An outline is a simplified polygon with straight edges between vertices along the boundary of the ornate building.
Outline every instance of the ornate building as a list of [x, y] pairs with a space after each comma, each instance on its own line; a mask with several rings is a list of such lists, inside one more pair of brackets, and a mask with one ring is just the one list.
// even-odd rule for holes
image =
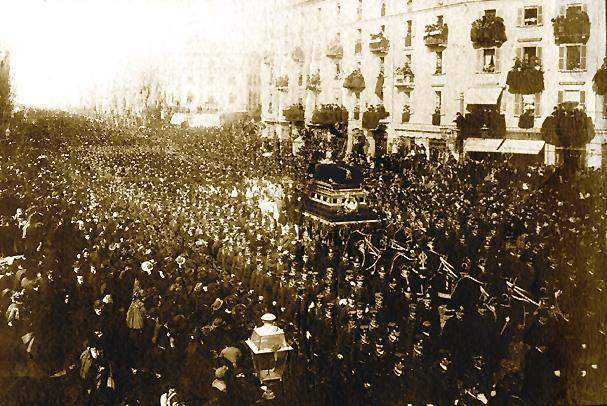
[[[604, 1], [578, 0], [423, 0], [275, 0], [273, 11], [267, 15], [265, 56], [261, 64], [262, 117], [270, 133], [285, 136], [290, 131], [282, 113], [284, 108], [299, 102], [305, 107], [305, 117], [309, 120], [315, 107], [328, 103], [342, 104], [349, 111], [349, 132], [362, 127], [362, 117], [369, 106], [383, 105], [390, 114], [385, 121], [389, 142], [399, 139], [409, 140], [425, 147], [430, 156], [437, 156], [455, 147], [455, 115], [483, 112], [492, 106], [504, 124], [505, 131], [489, 136], [502, 142], [467, 141], [463, 148], [468, 152], [506, 152], [521, 155], [536, 155], [547, 163], [558, 161], [557, 147], [542, 141], [541, 126], [556, 106], [565, 103], [584, 109], [594, 126], [593, 137], [585, 148], [586, 164], [597, 167], [607, 160], [607, 96], [598, 94], [592, 80], [606, 56], [606, 5]], [[358, 70], [361, 75], [348, 76]]]

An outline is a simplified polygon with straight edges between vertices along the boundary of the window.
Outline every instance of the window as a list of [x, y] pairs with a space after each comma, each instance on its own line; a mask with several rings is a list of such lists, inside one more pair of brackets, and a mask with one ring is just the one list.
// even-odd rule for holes
[[381, 17], [385, 17], [386, 15], [386, 6], [385, 2], [382, 2], [381, 6], [381, 10], [380, 13]]
[[336, 7], [337, 11], [337, 15], [340, 15], [341, 13], [341, 6], [340, 2], [337, 2]]
[[362, 17], [362, 0], [359, 0], [358, 2], [357, 11], [357, 15], [358, 19], [361, 19]]
[[436, 54], [436, 58], [435, 75], [439, 75], [443, 74], [443, 51], [437, 51]]
[[536, 58], [538, 56], [537, 47], [531, 46], [533, 47], [524, 47], [523, 50], [523, 59], [526, 60], [532, 60]]
[[411, 66], [412, 60], [412, 55], [410, 53], [405, 55], [405, 63], [409, 64], [409, 66]]
[[442, 115], [442, 92], [440, 91], [435, 91], [435, 110], [437, 110], [441, 112]]
[[520, 27], [531, 27], [535, 26], [542, 25], [543, 21], [542, 14], [543, 14], [543, 10], [542, 6], [537, 6], [533, 5], [535, 6], [530, 6], [519, 8], [518, 13], [517, 25]]
[[[573, 4], [575, 5], [571, 5], [567, 6], [566, 11], [568, 13], [581, 13], [584, 9], [583, 5], [579, 4]], [[565, 14], [564, 12], [563, 14]]]
[[482, 71], [486, 73], [493, 73], [497, 72], [496, 65], [496, 49], [492, 48], [484, 49], [483, 50]]
[[411, 101], [411, 91], [405, 91], [403, 95], [404, 95], [404, 105], [410, 105]]
[[443, 22], [443, 17], [444, 16], [441, 15], [437, 16], [437, 20], [438, 24], [442, 24]]
[[516, 58], [529, 61], [533, 60], [537, 60], [540, 64], [542, 61], [542, 48], [538, 46], [526, 46], [528, 47], [516, 48]]
[[409, 121], [410, 120], [411, 112], [411, 93], [410, 91], [406, 91], [403, 95], [403, 112], [408, 110], [408, 117], [401, 117], [401, 122], [405, 123]]
[[520, 116], [524, 112], [529, 110], [533, 111], [535, 117], [541, 117], [542, 114], [541, 109], [541, 95], [542, 94], [538, 93], [534, 95], [527, 95], [515, 94], [514, 116]]
[[412, 22], [411, 20], [407, 20], [406, 25], [406, 31], [405, 42], [405, 46], [408, 47], [412, 46]]
[[335, 79], [338, 79], [341, 73], [341, 67], [340, 62], [336, 62], [335, 65]]
[[559, 70], [564, 71], [569, 71], [586, 70], [587, 60], [586, 49], [586, 45], [565, 45], [559, 47]]
[[584, 90], [572, 89], [562, 90], [558, 92], [558, 104], [567, 103], [575, 104], [576, 105], [580, 105], [585, 108], [586, 106], [586, 93]]
[[538, 8], [536, 7], [532, 7], [528, 8], [524, 8], [524, 25], [526, 26], [530, 26], [537, 25], [538, 19]]

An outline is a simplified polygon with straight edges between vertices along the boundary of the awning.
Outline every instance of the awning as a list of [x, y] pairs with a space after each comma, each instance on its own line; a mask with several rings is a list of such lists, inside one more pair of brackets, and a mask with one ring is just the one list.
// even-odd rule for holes
[[496, 105], [502, 89], [498, 87], [474, 87], [470, 88], [466, 91], [464, 99], [467, 105]]
[[469, 138], [464, 140], [464, 144], [463, 148], [466, 153], [471, 152], [497, 152], [504, 139], [495, 139], [473, 138]]
[[498, 151], [499, 153], [520, 154], [525, 154], [536, 155], [541, 152], [545, 145], [545, 141], [535, 140], [524, 140], [506, 139], [501, 146]]

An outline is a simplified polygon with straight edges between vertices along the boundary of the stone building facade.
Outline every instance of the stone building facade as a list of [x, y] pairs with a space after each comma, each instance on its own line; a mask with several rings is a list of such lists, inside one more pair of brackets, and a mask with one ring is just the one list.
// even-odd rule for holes
[[[277, 0], [268, 12], [265, 28], [265, 55], [260, 62], [262, 114], [268, 133], [280, 136], [290, 135], [290, 128], [282, 113], [284, 108], [298, 102], [305, 106], [305, 117], [309, 119], [315, 107], [328, 103], [343, 105], [349, 112], [349, 133], [361, 127], [361, 115], [368, 106], [382, 104], [391, 115], [385, 120], [389, 144], [400, 138], [424, 146], [431, 157], [453, 149], [456, 114], [467, 114], [472, 105], [496, 105], [505, 120], [506, 131], [502, 138], [509, 140], [510, 150], [518, 154], [537, 154], [548, 164], [559, 160], [555, 146], [541, 143], [540, 127], [558, 103], [570, 102], [584, 108], [594, 127], [594, 138], [586, 145], [585, 158], [587, 165], [598, 167], [607, 161], [607, 97], [596, 93], [592, 79], [604, 61], [607, 45], [606, 2], [590, 0]], [[540, 60], [546, 89], [536, 94], [513, 94], [506, 82], [516, 57]], [[471, 33], [473, 24], [484, 16], [502, 18], [506, 37], [491, 44], [473, 43]], [[564, 38], [556, 36], [553, 20], [569, 14], [586, 13], [589, 20], [586, 35]], [[358, 68], [365, 80], [365, 88], [360, 93], [343, 88], [344, 80]], [[535, 117], [530, 128], [519, 128], [520, 117], [527, 109]], [[316, 91], [307, 85], [316, 74], [321, 79]], [[489, 148], [495, 147], [470, 144], [470, 150]], [[414, 76], [404, 75], [406, 65]]]

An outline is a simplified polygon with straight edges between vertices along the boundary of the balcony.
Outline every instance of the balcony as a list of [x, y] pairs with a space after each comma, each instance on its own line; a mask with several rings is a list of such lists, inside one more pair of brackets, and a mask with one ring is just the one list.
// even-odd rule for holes
[[519, 59], [517, 58], [513, 67], [508, 74], [506, 82], [509, 87], [509, 92], [513, 94], [532, 94], [541, 93], [545, 88], [544, 83], [543, 70], [540, 62], [538, 58], [528, 59]]
[[492, 15], [485, 15], [474, 21], [471, 28], [470, 35], [471, 40], [475, 48], [499, 47], [507, 40], [504, 22], [503, 18]]
[[383, 105], [376, 106], [370, 106], [367, 111], [364, 112], [362, 118], [362, 127], [365, 129], [374, 129], [378, 127], [381, 121], [389, 117], [389, 113], [385, 109]]
[[407, 88], [411, 89], [414, 85], [414, 75], [409, 65], [407, 64], [402, 67], [397, 69], [395, 72], [394, 81], [395, 79], [395, 86], [401, 88]]
[[341, 59], [343, 56], [343, 48], [341, 44], [337, 42], [334, 42], [327, 47], [326, 56], [331, 59]]
[[593, 80], [596, 90], [597, 94], [602, 95], [607, 94], [607, 57], [602, 66], [597, 71], [593, 78]]
[[292, 57], [293, 61], [299, 64], [303, 63], [304, 61], [304, 53], [301, 47], [295, 47], [293, 51], [292, 52]]
[[289, 84], [289, 79], [287, 75], [283, 75], [285, 76], [278, 77], [276, 80], [276, 87], [279, 91], [284, 92], [286, 92], [288, 88]]
[[347, 123], [348, 119], [348, 111], [342, 106], [334, 104], [323, 104], [318, 108], [314, 110], [311, 120], [311, 124], [319, 126], [333, 126], [342, 124]]
[[306, 90], [311, 91], [314, 93], [318, 93], [320, 91], [321, 81], [320, 76], [318, 73], [311, 75], [308, 79]]
[[299, 123], [304, 121], [304, 107], [300, 104], [295, 104], [283, 110], [283, 115], [286, 121], [293, 123]]
[[345, 78], [344, 82], [343, 87], [351, 91], [358, 93], [365, 89], [365, 81], [361, 71], [359, 69], [355, 70], [349, 75]]
[[385, 38], [384, 34], [380, 32], [381, 33], [375, 34], [371, 34], [369, 42], [369, 48], [372, 53], [379, 54], [387, 54], [389, 49], [389, 42], [387, 38]]
[[273, 59], [272, 55], [268, 52], [266, 53], [265, 53], [263, 57], [263, 61], [265, 65], [269, 66], [272, 64], [273, 60]]
[[553, 27], [556, 45], [567, 44], [586, 44], [590, 36], [590, 22], [588, 14], [582, 9], [575, 7], [569, 7], [567, 10], [565, 15], [560, 15], [553, 19]]
[[426, 26], [426, 32], [424, 36], [424, 41], [426, 46], [431, 47], [443, 47], [447, 45], [448, 39], [448, 26], [441, 22], [437, 22], [437, 23]]

